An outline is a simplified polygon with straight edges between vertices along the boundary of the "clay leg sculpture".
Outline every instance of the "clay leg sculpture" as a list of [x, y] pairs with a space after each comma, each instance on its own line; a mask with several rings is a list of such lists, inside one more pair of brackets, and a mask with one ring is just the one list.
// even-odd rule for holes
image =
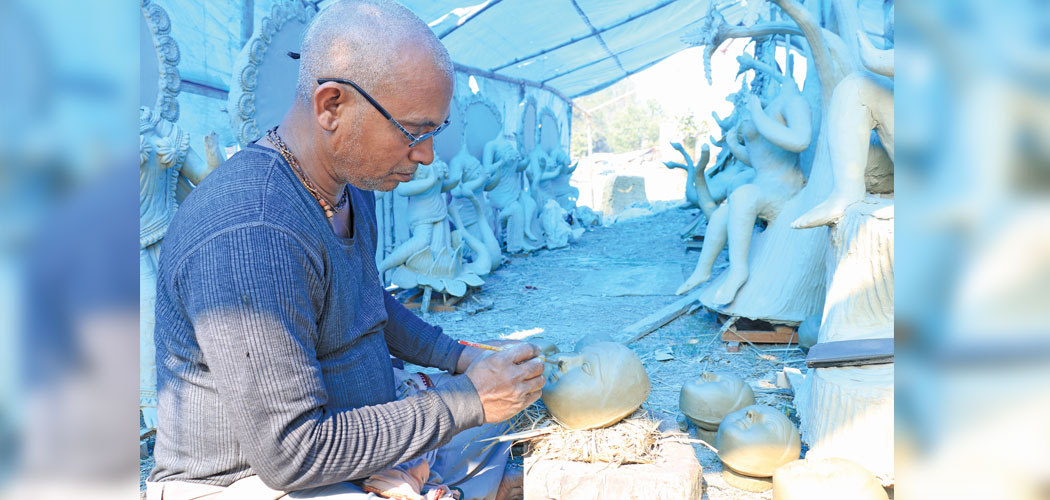
[[886, 148], [889, 158], [893, 160], [893, 91], [868, 77], [855, 73], [843, 80], [835, 89], [829, 104], [828, 123], [826, 127], [836, 135], [828, 142], [834, 179], [832, 192], [827, 199], [795, 220], [791, 226], [797, 229], [809, 228], [832, 224], [840, 219], [849, 205], [865, 199], [865, 169], [867, 165], [871, 130], [875, 129]]
[[449, 210], [450, 216], [457, 229], [451, 233], [454, 246], [458, 246], [457, 238], [463, 241], [474, 251], [474, 259], [470, 264], [464, 265], [464, 270], [474, 273], [480, 276], [484, 276], [493, 270], [492, 259], [486, 244], [472, 234], [469, 231], [462, 222], [458, 208], [454, 205], [450, 205]]
[[511, 253], [521, 252], [525, 249], [524, 240], [524, 218], [521, 205], [517, 200], [510, 204], [499, 211], [497, 225], [500, 229], [506, 223], [506, 241], [507, 251]]
[[754, 184], [747, 184], [733, 191], [727, 204], [729, 208], [729, 214], [726, 226], [728, 235], [729, 257], [729, 266], [727, 278], [719, 288], [714, 299], [717, 304], [729, 304], [735, 297], [737, 292], [746, 281], [749, 275], [748, 268], [748, 258], [755, 222], [762, 200], [760, 188]]
[[524, 207], [524, 224], [523, 231], [526, 238], [531, 241], [540, 241], [542, 238], [538, 238], [533, 230], [533, 226], [535, 222], [538, 222], [539, 212], [535, 199], [533, 197], [526, 194], [521, 197]]
[[417, 253], [423, 250], [431, 244], [434, 228], [434, 224], [430, 223], [416, 225], [412, 231], [411, 237], [398, 247], [386, 258], [379, 264], [379, 272], [382, 273], [388, 270], [403, 264], [410, 258]]
[[677, 290], [676, 294], [680, 295], [694, 288], [710, 278], [713, 265], [718, 255], [726, 243], [727, 238], [726, 223], [729, 217], [729, 208], [725, 205], [720, 205], [712, 214], [708, 224], [702, 249], [693, 273]]
[[470, 196], [470, 199], [473, 204], [478, 215], [477, 223], [478, 231], [482, 240], [490, 254], [491, 267], [490, 271], [494, 271], [501, 264], [502, 258], [502, 251], [493, 231], [486, 215], [490, 212], [481, 204], [481, 200], [476, 196]]

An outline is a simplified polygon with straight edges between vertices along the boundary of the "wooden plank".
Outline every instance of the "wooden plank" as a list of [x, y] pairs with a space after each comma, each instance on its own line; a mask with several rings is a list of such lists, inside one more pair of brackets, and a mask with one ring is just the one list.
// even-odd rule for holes
[[821, 367], [850, 366], [889, 363], [893, 362], [894, 354], [894, 339], [890, 338], [882, 339], [866, 339], [818, 343], [811, 348], [806, 359], [807, 366], [816, 368]]
[[777, 326], [775, 331], [738, 330], [734, 327], [724, 332], [720, 340], [728, 342], [732, 341], [769, 344], [781, 344], [798, 343], [798, 338], [797, 333], [794, 328], [785, 326]]
[[[445, 306], [454, 306], [460, 302], [464, 297], [460, 297], [454, 296], [450, 299], [446, 294], [443, 301]], [[469, 288], [467, 293], [470, 293]]]
[[412, 288], [412, 289], [400, 291], [395, 296], [398, 300], [404, 304], [410, 303], [421, 297], [423, 293], [423, 290], [418, 288]]
[[629, 326], [622, 331], [622, 335], [631, 337], [624, 343], [629, 344], [642, 338], [670, 322], [689, 311], [694, 304], [699, 302], [700, 290], [695, 290], [682, 298], [670, 304], [637, 322]]
[[[449, 306], [442, 304], [437, 304], [433, 303], [429, 305], [429, 311], [446, 312], [455, 312], [457, 309], [453, 306]], [[413, 310], [420, 309], [421, 305], [419, 302], [411, 302], [403, 305], [408, 309]]]
[[740, 348], [740, 344], [741, 343], [733, 341], [735, 342], [728, 342], [726, 345], [727, 352], [734, 353], [739, 352]]
[[703, 241], [694, 241], [690, 240], [683, 243], [687, 251], [692, 250], [701, 250], [703, 246]]

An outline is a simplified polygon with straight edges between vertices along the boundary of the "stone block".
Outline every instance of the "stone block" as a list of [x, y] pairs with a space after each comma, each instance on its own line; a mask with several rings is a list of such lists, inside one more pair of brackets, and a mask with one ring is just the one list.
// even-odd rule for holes
[[645, 178], [638, 176], [630, 176], [614, 175], [607, 178], [603, 191], [602, 208], [603, 216], [607, 218], [616, 215], [635, 203], [648, 204], [645, 188]]
[[[546, 459], [538, 460], [533, 457], [525, 456], [524, 500], [699, 500], [702, 496], [702, 469], [692, 447], [687, 443], [665, 442], [655, 463], [613, 466], [607, 463], [588, 463]], [[679, 432], [674, 421], [664, 419], [661, 423], [661, 430], [687, 437]]]

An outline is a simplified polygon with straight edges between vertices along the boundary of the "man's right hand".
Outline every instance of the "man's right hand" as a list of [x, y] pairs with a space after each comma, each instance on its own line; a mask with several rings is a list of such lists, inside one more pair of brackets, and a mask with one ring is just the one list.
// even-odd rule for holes
[[537, 347], [528, 343], [521, 343], [505, 350], [480, 357], [471, 364], [465, 373], [477, 390], [483, 406], [485, 423], [496, 423], [509, 419], [539, 399], [545, 380], [543, 376], [544, 366], [543, 361], [537, 357], [540, 353]]

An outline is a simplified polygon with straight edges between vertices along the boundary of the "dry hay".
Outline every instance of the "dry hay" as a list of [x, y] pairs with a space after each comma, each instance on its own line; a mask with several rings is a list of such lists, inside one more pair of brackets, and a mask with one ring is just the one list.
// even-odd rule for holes
[[585, 430], [571, 430], [560, 425], [552, 418], [541, 401], [537, 401], [517, 416], [511, 425], [511, 434], [506, 437], [526, 444], [526, 455], [541, 460], [560, 460], [592, 463], [603, 462], [613, 465], [654, 463], [659, 455], [660, 443], [667, 437], [659, 430], [660, 422], [654, 419], [649, 411], [640, 408], [623, 420], [609, 427]]

